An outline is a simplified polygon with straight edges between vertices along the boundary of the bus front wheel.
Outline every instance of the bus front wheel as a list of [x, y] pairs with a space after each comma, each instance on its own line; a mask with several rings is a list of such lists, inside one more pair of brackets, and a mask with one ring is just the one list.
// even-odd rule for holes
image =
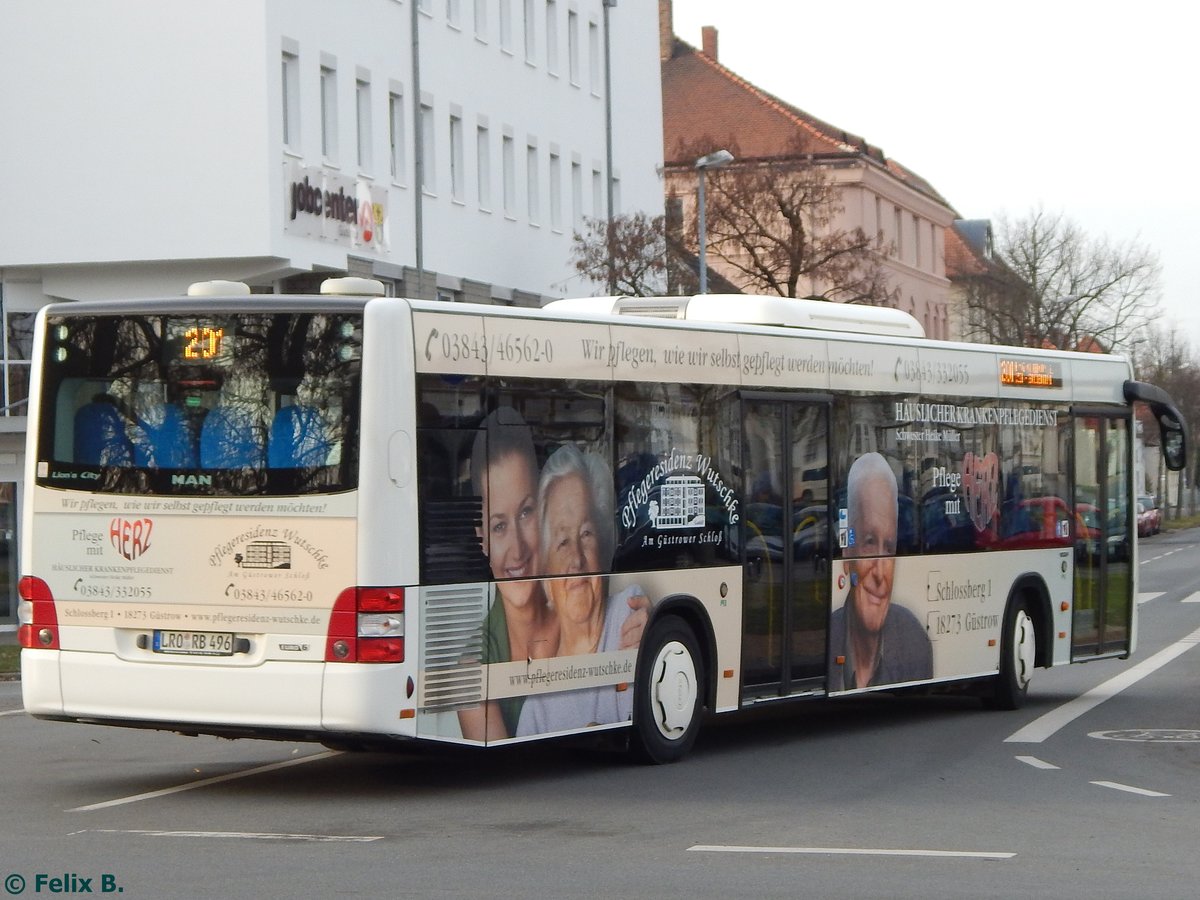
[[704, 666], [693, 629], [678, 616], [666, 616], [653, 626], [644, 644], [641, 666], [636, 676], [634, 705], [632, 750], [644, 761], [656, 764], [670, 763], [682, 758], [694, 744], [700, 725], [704, 701]]
[[1010, 605], [1005, 617], [1002, 641], [999, 673], [993, 679], [992, 689], [984, 698], [986, 706], [994, 709], [1011, 710], [1018, 709], [1024, 704], [1036, 659], [1036, 637], [1034, 623], [1028, 612], [1024, 599], [1019, 599]]

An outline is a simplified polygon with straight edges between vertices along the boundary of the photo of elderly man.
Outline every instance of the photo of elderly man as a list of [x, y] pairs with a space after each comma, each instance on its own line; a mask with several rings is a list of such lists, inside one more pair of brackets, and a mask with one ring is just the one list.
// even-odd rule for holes
[[847, 511], [849, 540], [844, 551], [843, 574], [850, 581], [845, 605], [831, 613], [829, 640], [830, 656], [828, 691], [832, 692], [922, 680], [932, 677], [932, 648], [926, 630], [911, 610], [892, 602], [898, 527], [898, 492], [895, 474], [885, 458], [877, 452], [861, 455], [851, 467], [847, 477]]

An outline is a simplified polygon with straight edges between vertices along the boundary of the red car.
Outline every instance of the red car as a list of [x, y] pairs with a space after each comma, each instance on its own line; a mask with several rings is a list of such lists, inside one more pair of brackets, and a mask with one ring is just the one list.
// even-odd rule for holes
[[1139, 537], [1144, 537], [1160, 533], [1162, 523], [1161, 512], [1154, 498], [1149, 495], [1140, 495], [1137, 502], [1137, 528]]

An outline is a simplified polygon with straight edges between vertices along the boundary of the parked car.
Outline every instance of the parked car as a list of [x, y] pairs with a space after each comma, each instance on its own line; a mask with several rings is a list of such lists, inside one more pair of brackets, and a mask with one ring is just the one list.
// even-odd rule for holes
[[[1008, 549], [1022, 549], [1052, 546], [1069, 546], [1071, 534], [1071, 513], [1065, 500], [1054, 495], [1007, 502], [1002, 510], [999, 540], [997, 546]], [[1077, 537], [1083, 529], [1077, 528]]]
[[1137, 501], [1137, 526], [1139, 538], [1160, 533], [1162, 523], [1161, 512], [1154, 497], [1150, 495], [1140, 495]]

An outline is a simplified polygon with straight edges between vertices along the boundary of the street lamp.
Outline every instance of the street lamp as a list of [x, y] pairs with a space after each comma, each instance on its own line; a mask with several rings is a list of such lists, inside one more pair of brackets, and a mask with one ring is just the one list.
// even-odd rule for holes
[[611, 86], [611, 62], [609, 9], [617, 6], [617, 0], [602, 0], [603, 16], [605, 119], [606, 169], [606, 245], [608, 289], [610, 295], [616, 295], [616, 266], [613, 251], [613, 228], [614, 206], [612, 103]]
[[728, 150], [722, 149], [706, 155], [696, 160], [695, 165], [698, 172], [698, 198], [699, 294], [707, 294], [706, 235], [705, 196], [705, 170], [712, 168], [718, 168], [733, 162], [734, 157]]

